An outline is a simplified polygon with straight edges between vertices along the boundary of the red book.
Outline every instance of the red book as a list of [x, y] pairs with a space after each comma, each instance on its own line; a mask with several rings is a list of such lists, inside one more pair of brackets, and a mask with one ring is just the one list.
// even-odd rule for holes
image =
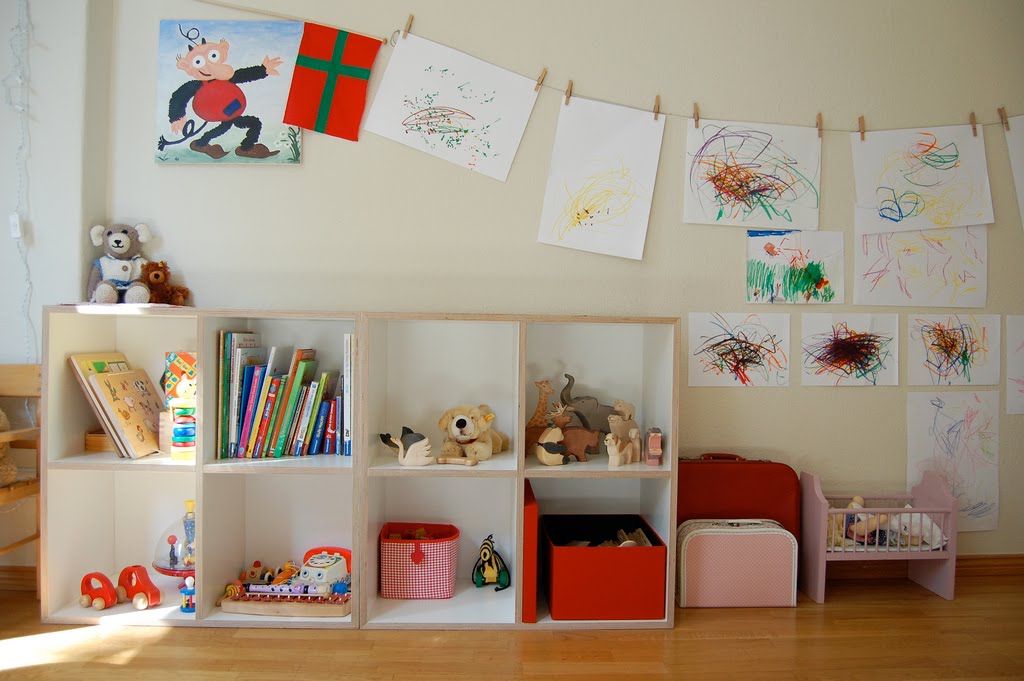
[[263, 413], [252, 454], [253, 458], [259, 458], [270, 425], [271, 417], [280, 390], [281, 378], [277, 376], [271, 380], [267, 395]]
[[337, 430], [335, 424], [337, 407], [335, 399], [331, 399], [328, 414], [326, 431], [322, 447], [322, 453], [327, 454], [335, 454], [335, 442]]
[[267, 369], [266, 365], [260, 365], [255, 367], [253, 374], [252, 385], [249, 395], [248, 403], [244, 411], [244, 415], [243, 428], [239, 442], [240, 443], [239, 456], [250, 457], [251, 453], [243, 453], [241, 443], [248, 442], [248, 440], [254, 418], [254, 412], [258, 401], [264, 373]]

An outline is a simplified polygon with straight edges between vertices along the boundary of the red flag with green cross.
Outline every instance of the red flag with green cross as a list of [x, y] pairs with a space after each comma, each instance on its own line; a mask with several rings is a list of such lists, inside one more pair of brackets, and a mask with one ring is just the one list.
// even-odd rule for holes
[[357, 141], [360, 123], [364, 114], [367, 86], [371, 68], [382, 42], [379, 39], [305, 22], [284, 115], [284, 123], [342, 138]]

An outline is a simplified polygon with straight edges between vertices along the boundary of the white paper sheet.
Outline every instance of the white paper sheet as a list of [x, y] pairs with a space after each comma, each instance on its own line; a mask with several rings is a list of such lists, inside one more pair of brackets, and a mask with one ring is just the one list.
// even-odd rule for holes
[[566, 105], [561, 105], [538, 233], [538, 242], [598, 253], [634, 259], [642, 258], [666, 117], [660, 116], [656, 122], [651, 112], [575, 97]]
[[683, 222], [784, 229], [817, 230], [818, 224], [821, 143], [816, 128], [767, 124], [719, 121], [702, 119], [698, 130], [688, 126], [684, 184]]
[[1000, 319], [999, 315], [911, 314], [907, 316], [908, 332], [908, 385], [998, 385], [1000, 375]]
[[810, 313], [802, 315], [802, 384], [810, 386], [870, 386], [875, 385], [894, 386], [899, 384], [898, 361], [898, 338], [899, 316], [895, 314], [829, 314]]
[[998, 520], [999, 497], [998, 490], [998, 450], [999, 392], [916, 392], [908, 394], [907, 411], [907, 491], [920, 482], [924, 471], [932, 470], [945, 480], [959, 507], [958, 531], [995, 530]]
[[537, 96], [533, 80], [410, 33], [406, 38], [398, 39], [367, 118], [365, 129], [411, 147], [502, 181], [506, 180]]
[[773, 386], [788, 386], [789, 380], [790, 315], [785, 314], [729, 313], [690, 313], [688, 326], [689, 350], [688, 372], [690, 386], [764, 387]]
[[1007, 401], [1006, 410], [1008, 414], [1024, 414], [1024, 316], [1018, 315], [1006, 315], [1007, 376], [1006, 389]]
[[852, 133], [851, 138], [856, 194], [854, 224], [856, 233], [885, 233], [993, 223], [993, 215], [983, 135], [973, 136], [970, 125], [868, 132], [863, 142], [858, 133]]
[[934, 230], [855, 235], [854, 303], [858, 305], [878, 305], [928, 307], [985, 307], [987, 295], [987, 226], [969, 226]]
[[844, 303], [844, 261], [843, 232], [758, 231], [748, 230], [747, 235], [747, 268], [746, 291], [747, 303]]
[[1024, 228], [1024, 116], [1017, 116], [1009, 119], [1010, 129], [1005, 134], [1013, 176], [1022, 228]]

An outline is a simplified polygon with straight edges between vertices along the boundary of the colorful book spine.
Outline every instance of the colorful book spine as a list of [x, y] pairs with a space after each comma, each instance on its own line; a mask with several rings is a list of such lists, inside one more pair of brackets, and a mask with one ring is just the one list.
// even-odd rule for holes
[[229, 457], [234, 458], [237, 456], [237, 444], [240, 439], [242, 430], [244, 425], [244, 409], [247, 404], [252, 388], [252, 380], [255, 369], [255, 366], [248, 366], [243, 369], [240, 381], [239, 398], [241, 405], [239, 410], [242, 414], [234, 419], [235, 423], [234, 425], [235, 431], [229, 438], [232, 444], [229, 443], [230, 450]]
[[261, 458], [263, 445], [271, 422], [271, 418], [282, 381], [287, 379], [280, 377], [273, 377], [270, 381], [259, 429], [255, 438], [252, 453], [252, 458]]
[[288, 381], [282, 390], [278, 400], [283, 410], [274, 425], [269, 438], [268, 446], [269, 450], [268, 455], [281, 456], [281, 452], [277, 447], [281, 431], [289, 425], [290, 421], [286, 420], [287, 415], [287, 407], [290, 403], [292, 392], [299, 389], [299, 382], [295, 380], [299, 363], [304, 360], [314, 360], [316, 354], [314, 349], [307, 348], [294, 351], [288, 372]]
[[218, 364], [218, 373], [219, 383], [218, 398], [219, 416], [217, 426], [217, 454], [219, 458], [228, 458], [229, 385], [230, 377], [230, 332], [220, 330], [220, 360]]
[[296, 422], [296, 403], [300, 409], [302, 403], [298, 401], [300, 391], [302, 386], [309, 383], [310, 377], [315, 370], [317, 360], [310, 358], [301, 360], [297, 363], [294, 373], [294, 377], [289, 379], [289, 394], [282, 424], [274, 444], [274, 456], [279, 457], [284, 455], [286, 451], [290, 453], [288, 447], [292, 440], [289, 430]]
[[331, 405], [331, 401], [321, 401], [319, 405], [317, 417], [314, 425], [313, 434], [309, 447], [309, 454], [318, 454], [322, 453], [322, 445], [327, 426], [329, 413]]
[[302, 385], [295, 394], [297, 406], [293, 413], [286, 433], [282, 428], [282, 436], [285, 440], [284, 450], [290, 455], [292, 452], [294, 439], [299, 420], [299, 416], [307, 395], [309, 387], [308, 385]]
[[299, 456], [303, 454], [304, 447], [308, 441], [307, 436], [309, 425], [314, 416], [315, 401], [319, 388], [319, 381], [315, 381], [310, 384], [305, 401], [302, 408], [300, 418], [294, 439], [293, 446], [293, 456]]
[[257, 458], [256, 441], [263, 420], [266, 403], [269, 393], [270, 386], [274, 377], [268, 364], [264, 371], [264, 375], [252, 418], [252, 423], [248, 440], [239, 445], [245, 447], [245, 456], [248, 458]]
[[329, 401], [329, 406], [323, 444], [322, 449], [324, 454], [337, 454], [335, 447], [337, 429], [336, 425], [337, 413], [337, 399], [332, 397]]
[[284, 396], [286, 392], [289, 379], [287, 375], [280, 377], [280, 384], [277, 391], [273, 405], [269, 424], [261, 447], [260, 458], [272, 456], [272, 434], [279, 426], [283, 414]]
[[241, 447], [241, 443], [247, 442], [253, 423], [254, 414], [258, 400], [266, 367], [261, 365], [254, 368], [251, 386], [247, 405], [244, 411], [244, 415], [241, 434], [239, 440], [240, 447], [238, 453], [239, 458], [244, 457], [245, 453]]
[[241, 429], [239, 424], [247, 403], [242, 398], [242, 382], [245, 368], [266, 363], [267, 353], [265, 348], [255, 346], [256, 340], [253, 334], [239, 334], [235, 333], [233, 341], [234, 349], [232, 353], [229, 406], [229, 458], [239, 456], [240, 445], [239, 440]]
[[336, 412], [335, 416], [336, 424], [336, 436], [334, 441], [335, 455], [344, 455], [343, 442], [343, 397], [339, 395], [335, 397]]

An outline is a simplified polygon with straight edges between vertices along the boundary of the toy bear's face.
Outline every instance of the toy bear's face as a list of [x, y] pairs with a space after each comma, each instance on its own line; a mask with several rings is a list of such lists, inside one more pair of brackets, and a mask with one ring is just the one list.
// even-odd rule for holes
[[151, 261], [143, 265], [142, 271], [143, 279], [151, 288], [159, 288], [168, 283], [169, 271], [165, 261]]
[[477, 439], [490, 428], [490, 414], [486, 414], [480, 408], [467, 405], [461, 405], [445, 412], [441, 418], [438, 425], [450, 437], [460, 443], [466, 443]]
[[125, 224], [114, 224], [109, 226], [97, 225], [90, 230], [90, 235], [92, 242], [95, 246], [102, 246], [106, 255], [119, 259], [130, 259], [141, 254], [142, 244], [148, 241], [150, 237], [149, 227], [141, 223], [134, 226]]

